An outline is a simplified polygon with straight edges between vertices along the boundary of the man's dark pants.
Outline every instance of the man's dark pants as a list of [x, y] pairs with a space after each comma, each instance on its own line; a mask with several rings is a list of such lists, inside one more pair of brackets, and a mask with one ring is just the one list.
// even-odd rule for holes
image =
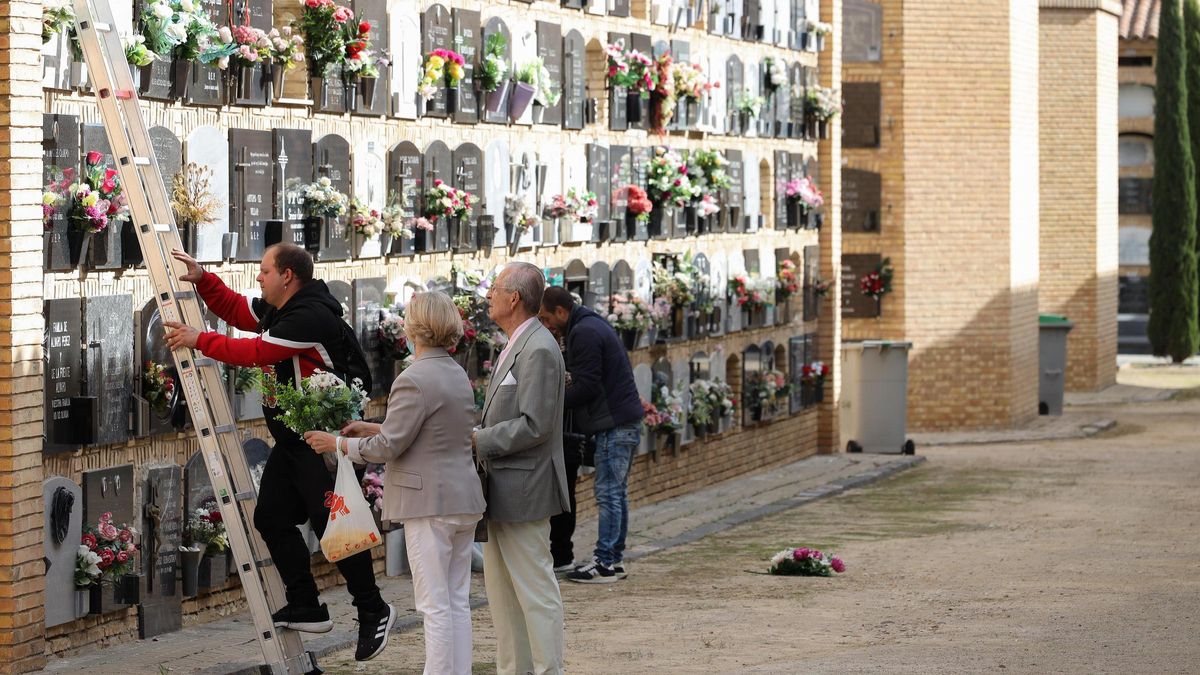
[[574, 562], [573, 543], [572, 539], [576, 526], [576, 500], [575, 496], [577, 477], [581, 462], [578, 441], [572, 442], [564, 438], [564, 462], [571, 510], [550, 518], [550, 541], [554, 567], [558, 567]]

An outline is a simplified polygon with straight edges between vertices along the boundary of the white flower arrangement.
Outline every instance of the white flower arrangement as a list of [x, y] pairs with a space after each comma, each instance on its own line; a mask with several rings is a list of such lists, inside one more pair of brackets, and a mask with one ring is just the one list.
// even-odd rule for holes
[[304, 204], [304, 210], [311, 216], [339, 217], [346, 215], [349, 205], [349, 198], [334, 187], [329, 177], [322, 177], [315, 182], [301, 187], [300, 191]]
[[828, 35], [832, 34], [833, 30], [832, 24], [814, 20], [806, 20], [806, 31], [819, 35]]
[[505, 214], [507, 221], [515, 226], [521, 233], [542, 222], [532, 198], [526, 194], [521, 194], [508, 194], [505, 199]]

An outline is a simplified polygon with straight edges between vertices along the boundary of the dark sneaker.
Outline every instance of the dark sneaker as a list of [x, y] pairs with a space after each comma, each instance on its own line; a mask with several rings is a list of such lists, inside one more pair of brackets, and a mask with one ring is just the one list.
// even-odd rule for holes
[[611, 567], [614, 572], [615, 576], [619, 579], [623, 579], [627, 577], [627, 572], [622, 562], [616, 562]]
[[393, 608], [389, 603], [384, 610], [377, 614], [366, 614], [360, 615], [359, 637], [355, 657], [356, 661], [365, 661], [373, 659], [381, 653], [387, 645], [390, 632], [397, 616]]
[[595, 584], [606, 583], [613, 583], [619, 580], [613, 568], [597, 561], [591, 561], [579, 567], [566, 575], [566, 579], [574, 582]]
[[331, 631], [333, 626], [326, 604], [322, 604], [318, 607], [308, 607], [294, 606], [289, 604], [274, 613], [272, 617], [275, 627], [311, 633], [323, 633]]

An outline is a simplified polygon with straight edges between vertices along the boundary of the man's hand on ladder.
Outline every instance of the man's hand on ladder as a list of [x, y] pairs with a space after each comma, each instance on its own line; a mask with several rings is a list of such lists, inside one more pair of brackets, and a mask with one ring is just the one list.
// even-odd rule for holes
[[165, 334], [166, 341], [168, 346], [172, 351], [183, 348], [188, 348], [195, 349], [197, 345], [200, 331], [187, 325], [172, 321], [164, 321], [162, 325], [171, 330]]
[[204, 271], [197, 261], [186, 253], [178, 249], [174, 249], [171, 253], [176, 260], [183, 263], [187, 267], [187, 271], [179, 277], [180, 280], [192, 283], [197, 283], [202, 279]]

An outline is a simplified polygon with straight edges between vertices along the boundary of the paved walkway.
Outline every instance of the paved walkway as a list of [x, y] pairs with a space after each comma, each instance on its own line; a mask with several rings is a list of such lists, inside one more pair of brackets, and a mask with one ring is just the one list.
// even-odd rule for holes
[[[785, 510], [877, 480], [920, 463], [924, 458], [894, 455], [835, 455], [814, 456], [764, 473], [740, 477], [685, 496], [633, 510], [626, 559], [630, 561], [695, 540], [730, 527]], [[45, 670], [50, 672], [204, 673], [214, 675], [232, 673], [257, 673], [261, 657], [247, 612], [150, 639], [102, 649], [92, 649], [79, 656], [51, 661]], [[354, 645], [357, 636], [353, 609], [341, 588], [328, 590], [322, 597], [329, 604], [336, 628], [328, 634], [307, 637], [305, 647], [319, 656]], [[413, 607], [411, 580], [406, 576], [381, 579], [382, 594], [401, 613], [394, 630], [402, 631], [419, 625], [421, 620]], [[580, 522], [575, 538], [577, 558], [585, 558], [595, 537], [596, 521]], [[485, 602], [481, 575], [475, 574], [472, 584], [472, 601], [477, 607]]]

